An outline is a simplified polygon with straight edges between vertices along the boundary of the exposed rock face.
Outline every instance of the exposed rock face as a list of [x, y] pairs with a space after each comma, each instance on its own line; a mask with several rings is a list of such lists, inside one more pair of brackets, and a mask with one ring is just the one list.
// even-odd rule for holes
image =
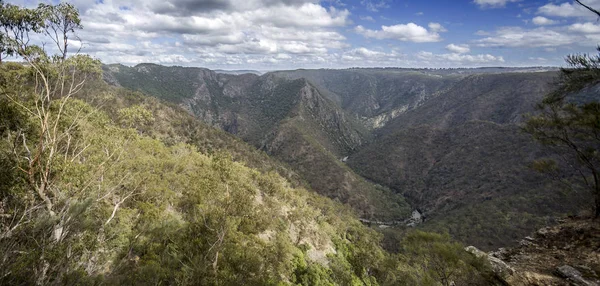
[[599, 284], [587, 280], [583, 278], [581, 272], [580, 272], [576, 269], [568, 265], [564, 265], [557, 268], [556, 273], [557, 274], [573, 284], [577, 285], [586, 286], [595, 286]]
[[111, 85], [119, 87], [121, 86], [119, 83], [119, 82], [113, 73], [118, 73], [120, 69], [120, 65], [114, 65], [106, 68], [111, 72], [106, 72], [102, 74], [103, 78], [104, 81]]
[[374, 128], [380, 128], [387, 122], [400, 114], [417, 107], [427, 100], [440, 94], [439, 93], [466, 76], [459, 74], [445, 75], [433, 74], [423, 71], [406, 70], [400, 69], [396, 70], [374, 69], [349, 69], [347, 70], [311, 70], [279, 71], [274, 74], [292, 79], [305, 78], [316, 85], [319, 89], [324, 91], [325, 96], [337, 103], [346, 110], [350, 111], [360, 117], [367, 126]]
[[423, 219], [423, 214], [418, 210], [414, 210], [411, 215], [411, 217], [404, 223], [408, 226], [413, 227], [423, 222], [424, 218]]
[[466, 250], [479, 257], [487, 257], [494, 271], [502, 281], [508, 285], [551, 285], [600, 286], [600, 221], [596, 221], [580, 219], [571, 219], [566, 222], [556, 226], [541, 229], [534, 235], [523, 240], [517, 248], [503, 249], [487, 254], [470, 245]]
[[465, 248], [466, 251], [471, 253], [477, 257], [482, 258], [486, 258], [490, 263], [494, 272], [503, 282], [508, 283], [513, 279], [513, 275], [515, 274], [515, 270], [511, 267], [505, 262], [480, 250], [473, 246], [469, 246]]
[[287, 78], [271, 73], [260, 76], [253, 74], [232, 75], [219, 73], [201, 68], [167, 67], [150, 64], [141, 64], [132, 68], [114, 65], [104, 67], [105, 74], [110, 82], [150, 94], [183, 107], [203, 122], [231, 133], [272, 156], [290, 165], [316, 192], [355, 207], [364, 218], [399, 219], [407, 216], [410, 209], [400, 194], [384, 193], [382, 189], [365, 180], [337, 159], [348, 156], [368, 139], [368, 132], [356, 117], [346, 111], [305, 78]]

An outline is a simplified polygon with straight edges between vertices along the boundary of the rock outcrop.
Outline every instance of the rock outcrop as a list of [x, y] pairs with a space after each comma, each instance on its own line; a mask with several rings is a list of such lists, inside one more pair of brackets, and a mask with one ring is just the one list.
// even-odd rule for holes
[[486, 257], [500, 280], [507, 285], [522, 286], [527, 285], [551, 285], [600, 286], [600, 221], [580, 218], [571, 218], [558, 225], [544, 228], [539, 230], [532, 236], [527, 237], [521, 241], [517, 247], [505, 249], [502, 248], [495, 252], [485, 253], [472, 246], [466, 247], [467, 251], [479, 257]]

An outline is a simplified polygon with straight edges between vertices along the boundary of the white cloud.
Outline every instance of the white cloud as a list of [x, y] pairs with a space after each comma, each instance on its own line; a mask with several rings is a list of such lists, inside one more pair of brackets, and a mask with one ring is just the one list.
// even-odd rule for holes
[[450, 66], [479, 66], [483, 64], [499, 64], [504, 63], [505, 59], [501, 56], [496, 56], [488, 54], [479, 54], [475, 55], [465, 54], [452, 53], [448, 54], [435, 54], [430, 52], [420, 51], [416, 56], [420, 59], [426, 63], [430, 63], [430, 65], [436, 65], [433, 63], [438, 63], [437, 65], [440, 66], [449, 65], [446, 63], [451, 62]]
[[576, 23], [569, 26], [569, 30], [575, 32], [586, 34], [596, 34], [600, 33], [600, 25], [594, 23], [588, 22], [584, 23]]
[[387, 0], [361, 0], [361, 5], [365, 6], [366, 9], [373, 12], [377, 12], [381, 9], [384, 8], [388, 8], [390, 7]]
[[474, 0], [474, 3], [483, 8], [498, 8], [506, 6], [507, 3], [512, 2], [517, 2], [520, 0]]
[[172, 55], [166, 55], [159, 58], [155, 63], [162, 64], [185, 63], [191, 63], [192, 61], [185, 56], [183, 55], [178, 54], [174, 54]]
[[474, 41], [478, 47], [483, 47], [521, 48], [542, 48], [549, 52], [555, 52], [558, 47], [568, 47], [572, 49], [575, 46], [588, 48], [597, 46], [600, 41], [600, 25], [591, 22], [585, 23], [577, 23], [567, 26], [559, 26], [550, 28], [546, 27], [540, 27], [532, 29], [527, 29], [520, 27], [506, 27], [498, 29], [495, 33]]
[[399, 66], [420, 66], [415, 60], [415, 57], [410, 57], [395, 50], [387, 52], [374, 50], [362, 47], [345, 51], [338, 55], [338, 58], [334, 58], [330, 60], [338, 61], [341, 66], [351, 66], [355, 67], [359, 66], [366, 67]]
[[354, 66], [393, 66], [416, 67], [420, 68], [425, 67], [473, 67], [489, 65], [502, 65], [505, 61], [502, 56], [496, 56], [488, 54], [479, 54], [475, 55], [451, 53], [445, 54], [436, 54], [429, 52], [423, 51], [410, 55], [404, 54], [394, 50], [387, 52], [373, 50], [362, 47], [343, 52], [340, 56], [340, 61], [344, 64]]
[[362, 20], [366, 21], [375, 22], [374, 18], [373, 18], [370, 16], [360, 16], [359, 19]]
[[[182, 0], [117, 0], [87, 1], [81, 0], [79, 5], [84, 29], [78, 33], [83, 41], [83, 52], [92, 54], [107, 63], [119, 62], [126, 64], [136, 64], [142, 62], [170, 63], [188, 65], [244, 65], [253, 62], [267, 65], [292, 63], [322, 63], [328, 53], [347, 48], [346, 38], [336, 30], [350, 23], [348, 10], [322, 6], [310, 0], [210, 0], [204, 1]], [[286, 59], [283, 55], [292, 58]]]
[[182, 37], [184, 43], [194, 45], [198, 45], [215, 46], [221, 44], [238, 44], [242, 43], [247, 40], [247, 36], [240, 32], [236, 33], [232, 33], [224, 35], [183, 35]]
[[532, 23], [539, 26], [550, 25], [556, 24], [557, 22], [555, 21], [542, 16], [537, 16], [532, 19]]
[[534, 61], [540, 62], [544, 62], [548, 61], [548, 59], [541, 57], [530, 57], [527, 59]]
[[433, 22], [432, 22], [428, 24], [428, 28], [429, 27], [431, 31], [436, 32], [447, 32], [447, 29], [442, 26], [441, 24]]
[[577, 42], [578, 38], [566, 32], [544, 28], [528, 29], [524, 29], [520, 27], [506, 27], [497, 30], [495, 34], [475, 41], [480, 47], [553, 47], [572, 44]]
[[453, 53], [456, 53], [461, 54], [470, 52], [470, 49], [468, 45], [460, 45], [450, 44], [446, 46], [446, 48], [447, 50]]
[[406, 24], [401, 24], [390, 26], [381, 26], [381, 30], [375, 30], [367, 29], [360, 25], [355, 28], [355, 32], [369, 38], [384, 39], [394, 39], [402, 41], [406, 41], [419, 43], [430, 42], [438, 42], [442, 40], [438, 32], [445, 31], [444, 27], [436, 23], [429, 23], [430, 30], [413, 23]]
[[[283, 6], [259, 9], [249, 12], [245, 12], [239, 16], [243, 17], [247, 15], [248, 20], [262, 24], [273, 25], [280, 27], [323, 27], [342, 26], [346, 25], [350, 14], [349, 10], [338, 10], [332, 7], [328, 10], [317, 4], [307, 3], [299, 7]], [[295, 15], [292, 17], [289, 15]]]
[[[471, 66], [501, 63], [504, 59], [487, 51], [478, 55], [470, 54], [470, 48], [475, 46], [492, 47], [541, 47], [557, 51], [556, 47], [571, 45], [582, 45], [595, 46], [600, 40], [600, 34], [595, 23], [583, 23], [566, 26], [553, 26], [530, 30], [519, 28], [505, 28], [491, 32], [478, 31], [479, 39], [467, 45], [440, 43], [437, 48], [447, 47], [448, 52], [439, 54], [423, 53], [407, 55], [384, 46], [370, 46], [368, 39], [363, 45], [352, 46], [344, 35], [352, 23], [351, 4], [347, 8], [337, 0], [324, 1], [304, 0], [105, 0], [101, 1], [71, 0], [80, 10], [84, 29], [78, 33], [83, 42], [71, 41], [70, 45], [73, 49], [83, 46], [83, 52], [99, 58], [106, 63], [135, 64], [145, 62], [218, 68], [245, 68], [268, 69], [307, 67], [390, 66], [425, 67]], [[407, 23], [384, 26], [377, 28], [356, 26], [353, 30], [367, 38], [376, 39], [387, 39], [418, 43], [441, 42], [443, 33], [447, 30], [439, 23], [420, 24]], [[373, 11], [389, 7], [393, 1], [363, 0], [361, 4]], [[499, 7], [511, 1], [480, 1], [482, 7]], [[7, 0], [14, 3], [36, 6], [36, 0]], [[396, 20], [374, 15], [354, 18], [364, 21], [373, 21], [377, 18]], [[538, 16], [555, 17], [540, 12]]]
[[362, 60], [369, 59], [371, 60], [389, 56], [389, 55], [383, 52], [375, 51], [362, 47], [345, 52], [342, 56], [342, 59], [354, 61], [355, 60]]
[[146, 17], [140, 17], [136, 15], [125, 15], [125, 19], [128, 25], [134, 29], [149, 32], [164, 32], [171, 33], [194, 34], [206, 34], [215, 31], [229, 30], [230, 27], [240, 23], [236, 23], [233, 21], [238, 20], [230, 17], [217, 18], [201, 17], [195, 17], [181, 18], [165, 15], [157, 15]]
[[[591, 12], [580, 5], [573, 3], [566, 2], [559, 5], [552, 3], [547, 4], [539, 8], [537, 12], [546, 16], [565, 17], [595, 18], [597, 16]], [[599, 0], [589, 0], [587, 1], [581, 1], [584, 3], [593, 7], [596, 7], [600, 2]]]

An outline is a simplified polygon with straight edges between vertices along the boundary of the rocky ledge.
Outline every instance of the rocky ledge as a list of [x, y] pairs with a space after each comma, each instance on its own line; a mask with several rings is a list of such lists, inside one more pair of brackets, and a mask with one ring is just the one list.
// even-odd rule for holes
[[540, 229], [534, 234], [523, 239], [517, 248], [502, 248], [495, 252], [485, 253], [472, 246], [467, 247], [466, 250], [479, 257], [484, 256], [490, 261], [494, 271], [504, 284], [517, 286], [524, 285], [553, 285], [600, 286], [600, 219], [595, 220], [583, 218], [567, 218], [558, 225]]

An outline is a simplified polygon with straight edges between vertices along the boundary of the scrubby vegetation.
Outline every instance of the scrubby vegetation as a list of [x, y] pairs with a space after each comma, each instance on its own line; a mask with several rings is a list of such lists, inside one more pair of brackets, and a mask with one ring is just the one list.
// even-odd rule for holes
[[[107, 115], [74, 98], [67, 103], [62, 123], [66, 126], [76, 123], [77, 130], [69, 133], [75, 149], [65, 150], [68, 141], [59, 143], [63, 151], [52, 167], [51, 200], [53, 205], [49, 210], [39, 205], [43, 201], [30, 191], [31, 187], [20, 171], [6, 160], [1, 163], [14, 172], [6, 175], [11, 183], [3, 194], [3, 226], [6, 231], [2, 239], [3, 254], [2, 275], [4, 283], [81, 284], [103, 281], [114, 283], [222, 284], [245, 283], [261, 285], [274, 284], [284, 277], [293, 283], [310, 278], [294, 277], [294, 273], [305, 271], [304, 276], [321, 274], [321, 279], [335, 281], [323, 266], [329, 256], [337, 254], [337, 261], [353, 266], [359, 276], [350, 271], [342, 273], [350, 280], [371, 279], [362, 268], [372, 265], [346, 262], [353, 255], [334, 251], [353, 240], [352, 236], [339, 237], [349, 231], [368, 241], [367, 245], [377, 248], [377, 236], [354, 220], [348, 210], [303, 191], [289, 187], [281, 177], [273, 173], [262, 174], [233, 161], [224, 153], [207, 156], [200, 153], [193, 146], [181, 143], [168, 147], [161, 142], [143, 135], [136, 129], [117, 127]], [[14, 138], [16, 130], [4, 131], [3, 138]], [[80, 112], [89, 116], [72, 121]], [[5, 157], [13, 157], [8, 152], [11, 148], [3, 148]]]

